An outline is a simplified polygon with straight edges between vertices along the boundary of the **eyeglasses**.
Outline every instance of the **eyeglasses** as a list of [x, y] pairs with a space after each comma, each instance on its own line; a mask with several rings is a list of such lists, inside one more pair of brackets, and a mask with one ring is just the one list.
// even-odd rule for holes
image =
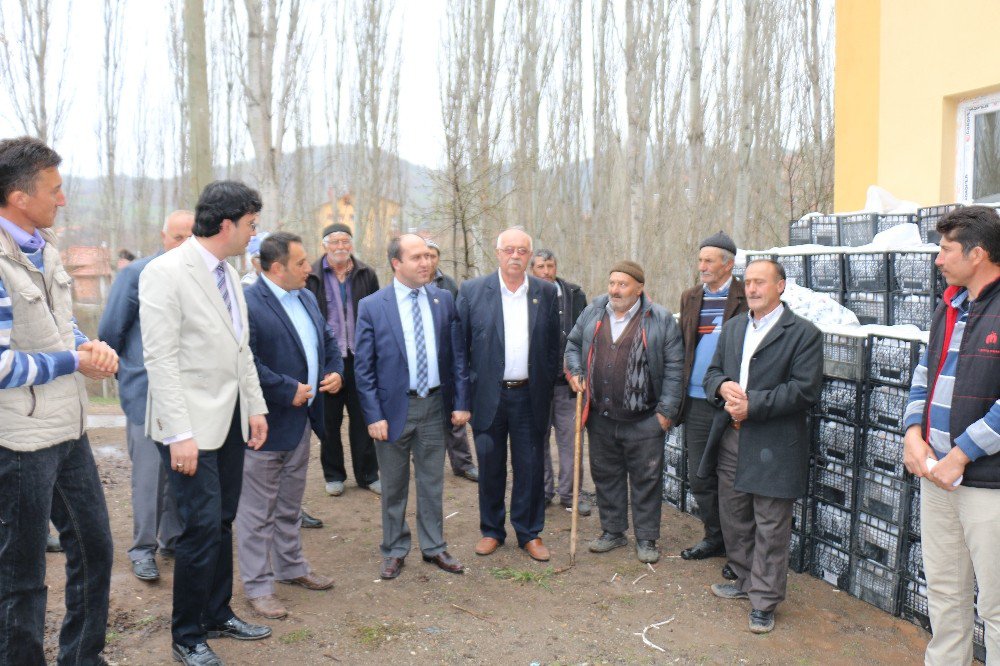
[[332, 239], [328, 237], [323, 239], [323, 243], [327, 245], [336, 247], [341, 246], [346, 247], [351, 245], [352, 243], [351, 239]]
[[506, 247], [499, 249], [502, 253], [508, 256], [511, 256], [516, 253], [519, 256], [525, 256], [530, 253], [530, 249], [525, 247]]

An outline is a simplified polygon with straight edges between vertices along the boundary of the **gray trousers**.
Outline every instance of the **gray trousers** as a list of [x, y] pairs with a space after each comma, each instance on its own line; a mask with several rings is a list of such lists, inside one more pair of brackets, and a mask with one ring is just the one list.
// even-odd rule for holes
[[656, 541], [659, 537], [662, 508], [662, 482], [664, 462], [663, 433], [655, 414], [636, 422], [615, 421], [591, 411], [588, 420], [589, 447], [591, 475], [595, 486], [602, 530], [620, 534], [628, 529], [628, 511], [630, 495], [635, 539]]
[[[558, 480], [558, 488], [555, 487], [551, 449], [548, 433], [545, 438], [544, 473], [545, 500], [550, 502], [557, 492], [562, 503], [568, 504], [572, 503], [573, 485], [574, 447], [575, 425], [576, 395], [568, 385], [556, 384], [554, 388], [550, 418], [550, 427], [554, 429], [559, 463]], [[582, 491], [582, 466], [578, 473], [581, 479], [580, 486]], [[581, 448], [583, 445], [583, 436], [581, 432]]]
[[235, 521], [240, 574], [247, 598], [253, 599], [274, 594], [274, 580], [288, 580], [309, 574], [310, 568], [303, 554], [300, 533], [300, 516], [309, 459], [311, 430], [307, 424], [299, 444], [291, 451], [255, 451], [249, 448], [245, 453], [242, 490]]
[[736, 491], [734, 487], [739, 447], [738, 431], [727, 427], [722, 439], [718, 463], [719, 492], [721, 525], [730, 566], [738, 577], [734, 584], [749, 595], [752, 609], [772, 612], [786, 596], [789, 548], [794, 500], [768, 497]]
[[717, 410], [707, 400], [687, 397], [684, 420], [685, 434], [685, 441], [687, 449], [687, 473], [689, 485], [698, 507], [699, 513], [698, 518], [704, 523], [704, 539], [711, 543], [721, 545], [723, 540], [719, 511], [718, 476], [714, 473], [706, 478], [699, 477], [697, 471], [703, 457], [712, 423]]
[[456, 426], [451, 425], [451, 414], [446, 412], [444, 423], [445, 438], [448, 457], [454, 474], [459, 475], [470, 470], [475, 467], [468, 438], [466, 425]]
[[145, 425], [127, 421], [126, 434], [128, 453], [132, 463], [131, 484], [131, 497], [133, 512], [133, 543], [127, 554], [132, 562], [154, 557], [158, 548], [174, 548], [176, 540], [182, 531], [182, 527], [174, 496], [167, 482], [167, 472], [164, 468], [156, 443], [145, 435]]
[[382, 486], [381, 505], [383, 539], [380, 548], [383, 557], [403, 558], [409, 553], [411, 546], [411, 533], [405, 517], [409, 493], [411, 455], [415, 475], [417, 496], [417, 529], [420, 547], [423, 555], [432, 556], [443, 552], [447, 546], [443, 536], [443, 490], [445, 435], [442, 398], [439, 392], [425, 398], [409, 397], [407, 418], [401, 437], [394, 441], [375, 441]]

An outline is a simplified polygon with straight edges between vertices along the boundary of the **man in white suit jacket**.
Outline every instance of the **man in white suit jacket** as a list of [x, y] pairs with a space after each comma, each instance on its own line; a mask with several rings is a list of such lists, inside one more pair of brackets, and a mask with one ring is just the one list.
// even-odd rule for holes
[[222, 635], [249, 641], [270, 636], [270, 628], [245, 622], [236, 617], [230, 605], [232, 593], [232, 524], [240, 497], [245, 446], [260, 449], [267, 437], [266, 408], [250, 347], [246, 307], [238, 274], [224, 259], [243, 254], [254, 232], [261, 205], [259, 194], [240, 182], [220, 181], [207, 185], [197, 204], [193, 238], [150, 262], [139, 278], [140, 311], [144, 358], [149, 380], [146, 423], [148, 436], [159, 444], [184, 528], [177, 541], [172, 624], [173, 656], [182, 663], [202, 666], [222, 663], [205, 641]]

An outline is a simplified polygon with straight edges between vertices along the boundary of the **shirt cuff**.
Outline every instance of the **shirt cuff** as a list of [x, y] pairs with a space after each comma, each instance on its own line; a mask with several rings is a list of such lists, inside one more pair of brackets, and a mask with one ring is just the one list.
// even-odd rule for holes
[[193, 431], [188, 431], [176, 435], [164, 438], [163, 444], [168, 445], [189, 439], [193, 438]]
[[969, 459], [970, 461], [974, 461], [986, 455], [985, 451], [976, 444], [968, 433], [964, 433], [955, 439], [955, 445], [963, 451]]

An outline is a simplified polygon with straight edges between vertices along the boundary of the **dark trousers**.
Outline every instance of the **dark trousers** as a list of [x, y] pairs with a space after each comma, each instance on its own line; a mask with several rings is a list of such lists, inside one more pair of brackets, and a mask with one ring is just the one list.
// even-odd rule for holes
[[636, 540], [655, 540], [659, 539], [662, 504], [662, 483], [664, 460], [663, 442], [664, 433], [655, 414], [634, 422], [613, 420], [593, 412], [589, 416], [587, 424], [589, 444], [591, 475], [595, 485], [602, 530], [613, 533], [624, 533], [628, 527], [629, 494], [631, 494], [632, 521]]
[[445, 430], [445, 442], [447, 454], [454, 474], [461, 475], [475, 467], [468, 439], [466, 425], [458, 426], [453, 426], [451, 422], [451, 413], [447, 412], [445, 416], [444, 426]]
[[363, 488], [378, 480], [378, 463], [374, 448], [374, 442], [368, 434], [366, 422], [359, 401], [354, 372], [354, 353], [349, 353], [344, 360], [343, 389], [335, 394], [324, 393], [324, 410], [325, 436], [321, 442], [321, 454], [320, 458], [325, 481], [346, 481], [346, 473], [341, 430], [345, 406], [349, 417], [348, 430], [353, 472], [356, 483]]
[[479, 485], [480, 527], [483, 536], [494, 538], [503, 543], [506, 537], [505, 524], [506, 511], [505, 504], [507, 469], [507, 440], [510, 436], [510, 458], [513, 477], [510, 507], [510, 521], [521, 546], [538, 537], [544, 526], [543, 444], [544, 432], [533, 427], [532, 408], [529, 390], [527, 386], [513, 389], [503, 388], [495, 417], [488, 429], [473, 432], [479, 466]]
[[687, 475], [690, 488], [698, 507], [698, 518], [704, 523], [704, 540], [716, 545], [723, 545], [723, 538], [719, 512], [718, 477], [715, 471], [708, 477], [702, 478], [697, 473], [703, 457], [712, 423], [717, 410], [706, 399], [687, 397], [684, 417], [685, 439], [687, 450]]
[[0, 446], [0, 664], [45, 664], [43, 643], [47, 589], [45, 584], [46, 564], [45, 548], [50, 516], [59, 533], [65, 552], [66, 585], [65, 594], [66, 611], [59, 638], [58, 664], [96, 664], [105, 645], [113, 551], [107, 508], [102, 487], [88, 439], [86, 433], [80, 438], [33, 452], [17, 452]]
[[176, 543], [173, 591], [172, 635], [174, 642], [190, 647], [207, 639], [204, 627], [223, 623], [235, 616], [229, 604], [232, 596], [233, 568], [232, 524], [234, 520], [242, 487], [243, 467], [246, 445], [242, 436], [238, 405], [223, 446], [216, 450], [200, 450], [195, 475], [187, 476], [171, 469], [169, 445], [159, 445], [164, 466], [169, 469], [168, 478], [174, 493], [183, 529]]
[[772, 612], [785, 597], [788, 571], [789, 548], [794, 500], [769, 497], [741, 492], [734, 489], [739, 447], [739, 432], [727, 427], [721, 442], [718, 465], [720, 512], [726, 549], [730, 565], [738, 578], [734, 584], [748, 594], [753, 609]]

